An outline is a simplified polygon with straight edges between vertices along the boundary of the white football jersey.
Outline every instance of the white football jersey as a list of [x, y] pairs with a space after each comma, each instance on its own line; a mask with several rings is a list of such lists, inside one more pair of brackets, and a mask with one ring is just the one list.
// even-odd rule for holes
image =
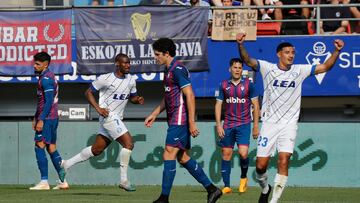
[[114, 72], [101, 75], [94, 81], [92, 83], [93, 88], [99, 91], [99, 107], [108, 109], [110, 114], [118, 114], [121, 119], [123, 119], [123, 113], [126, 105], [128, 101], [129, 97], [136, 95], [137, 91], [135, 78], [131, 75], [127, 73], [123, 78], [117, 77]]
[[284, 124], [297, 122], [299, 118], [301, 101], [301, 96], [302, 84], [305, 79], [309, 76], [314, 74], [316, 66], [309, 65], [305, 65], [293, 64], [289, 70], [285, 71], [280, 69], [277, 64], [270, 63], [262, 60], [258, 60], [258, 68], [262, 76], [263, 81], [264, 91], [261, 114], [262, 121], [273, 123], [280, 123]]

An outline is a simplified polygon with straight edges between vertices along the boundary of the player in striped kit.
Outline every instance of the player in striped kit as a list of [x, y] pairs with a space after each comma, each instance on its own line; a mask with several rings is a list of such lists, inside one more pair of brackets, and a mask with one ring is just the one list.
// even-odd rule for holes
[[145, 127], [151, 127], [157, 117], [162, 111], [166, 109], [168, 125], [169, 125], [167, 132], [165, 149], [163, 154], [164, 164], [162, 184], [162, 191], [160, 197], [153, 203], [169, 203], [169, 197], [176, 171], [176, 160], [200, 183], [204, 186], [208, 193], [207, 203], [214, 203], [219, 199], [222, 194], [221, 190], [212, 184], [200, 165], [193, 159], [189, 156], [187, 150], [191, 148], [190, 136], [196, 137], [200, 134], [195, 122], [195, 97], [192, 88], [188, 69], [175, 57], [176, 49], [175, 43], [170, 38], [161, 38], [153, 43], [155, 59], [159, 65], [166, 65], [163, 84], [165, 90], [165, 94], [159, 105], [154, 110], [145, 120]]
[[41, 176], [41, 181], [33, 187], [28, 188], [31, 190], [49, 190], [50, 188], [48, 181], [48, 161], [45, 152], [45, 147], [49, 154], [52, 162], [58, 174], [60, 180], [58, 185], [52, 189], [64, 189], [68, 187], [67, 183], [64, 182], [65, 172], [60, 166], [62, 159], [56, 148], [58, 120], [58, 83], [53, 72], [48, 69], [51, 61], [51, 58], [49, 54], [45, 52], [40, 52], [34, 55], [34, 72], [39, 75], [39, 78], [37, 88], [37, 109], [32, 123], [32, 127], [35, 132], [35, 152], [38, 166]]
[[293, 64], [295, 53], [295, 47], [291, 44], [287, 42], [280, 43], [276, 50], [279, 60], [277, 64], [272, 63], [262, 60], [257, 60], [250, 57], [243, 44], [246, 33], [239, 33], [236, 38], [238, 43], [240, 56], [247, 65], [256, 71], [260, 71], [263, 79], [264, 95], [261, 114], [263, 123], [258, 140], [256, 166], [256, 177], [262, 189], [262, 192], [259, 199], [259, 203], [267, 203], [271, 191], [271, 187], [267, 181], [268, 176], [266, 172], [271, 155], [277, 150], [278, 152], [278, 168], [274, 181], [274, 191], [270, 203], [276, 203], [280, 198], [288, 179], [288, 171], [289, 161], [294, 149], [297, 130], [297, 124], [300, 112], [301, 98], [301, 90], [302, 82], [309, 76], [326, 72], [332, 68], [339, 56], [341, 50], [344, 46], [344, 42], [339, 39], [334, 40], [334, 51], [325, 63], [316, 65], [305, 65]]
[[[217, 132], [220, 139], [219, 145], [222, 149], [222, 153], [221, 172], [224, 184], [223, 194], [231, 193], [232, 191], [230, 184], [231, 162], [234, 144], [236, 143], [238, 147], [238, 151], [240, 158], [241, 175], [239, 187], [239, 192], [242, 193], [247, 190], [247, 174], [249, 162], [248, 154], [248, 150], [250, 142], [251, 112], [251, 103], [253, 106], [253, 112], [254, 123], [252, 131], [253, 138], [256, 139], [259, 133], [259, 108], [258, 95], [252, 82], [247, 78], [242, 78], [242, 73], [243, 63], [241, 59], [237, 58], [230, 59], [230, 66], [229, 71], [231, 74], [231, 78], [221, 82], [219, 88], [219, 94], [216, 99], [215, 110], [215, 115]], [[225, 111], [224, 124], [221, 123], [221, 113], [223, 101], [225, 104]]]
[[[144, 98], [137, 95], [136, 82], [134, 77], [130, 74], [130, 60], [128, 56], [124, 54], [118, 54], [115, 58], [115, 64], [116, 68], [115, 72], [104, 74], [100, 76], [91, 84], [90, 88], [86, 90], [85, 94], [89, 103], [93, 106], [100, 116], [99, 117], [99, 131], [94, 144], [85, 148], [79, 153], [71, 158], [63, 161], [62, 166], [66, 171], [73, 165], [87, 160], [91, 157], [100, 155], [107, 147], [111, 142], [111, 140], [115, 140], [123, 146], [120, 152], [120, 183], [119, 187], [127, 191], [135, 191], [135, 187], [131, 185], [127, 175], [127, 171], [131, 153], [134, 147], [131, 136], [123, 122], [123, 113], [128, 100], [135, 104], [144, 104]], [[93, 93], [99, 92], [99, 102], [98, 104]]]

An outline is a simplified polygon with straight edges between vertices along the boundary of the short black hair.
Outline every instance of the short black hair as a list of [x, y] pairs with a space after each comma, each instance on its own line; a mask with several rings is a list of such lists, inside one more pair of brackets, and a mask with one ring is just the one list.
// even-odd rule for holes
[[231, 66], [235, 63], [239, 63], [243, 65], [243, 60], [240, 58], [232, 58], [229, 63], [230, 67]]
[[120, 53], [118, 54], [117, 54], [114, 60], [115, 63], [119, 61], [121, 57], [122, 58], [129, 58], [126, 54]]
[[276, 49], [276, 53], [280, 52], [284, 47], [294, 47], [291, 43], [287, 42], [283, 42], [279, 44]]
[[48, 64], [50, 64], [51, 60], [51, 56], [46, 52], [40, 52], [38, 53], [33, 56], [34, 61], [38, 61], [43, 62], [48, 61]]
[[172, 39], [166, 38], [161, 38], [157, 40], [152, 45], [154, 50], [164, 53], [169, 52], [169, 54], [172, 58], [173, 57], [176, 55], [176, 46]]

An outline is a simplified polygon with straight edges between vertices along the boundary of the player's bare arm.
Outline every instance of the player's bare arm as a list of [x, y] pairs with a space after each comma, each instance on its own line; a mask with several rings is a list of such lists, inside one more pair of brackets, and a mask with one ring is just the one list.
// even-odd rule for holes
[[221, 139], [224, 138], [225, 133], [221, 122], [221, 113], [222, 105], [222, 101], [218, 100], [216, 100], [215, 109], [215, 113], [216, 127], [218, 135]]
[[100, 115], [104, 117], [108, 117], [109, 113], [107, 109], [103, 108], [100, 107], [97, 102], [95, 96], [94, 96], [92, 91], [91, 88], [88, 88], [85, 93], [85, 95], [87, 99], [91, 106], [93, 106], [98, 113]]
[[247, 51], [243, 45], [245, 40], [246, 34], [245, 32], [241, 32], [236, 35], [236, 40], [238, 44], [239, 53], [241, 58], [247, 66], [251, 67], [254, 71], [256, 71], [258, 66], [257, 61], [256, 59], [250, 57]]
[[35, 130], [39, 132], [42, 131], [44, 123], [43, 120], [38, 120], [36, 123]]
[[334, 42], [335, 49], [329, 58], [325, 63], [317, 65], [315, 70], [315, 74], [318, 74], [323, 73], [328, 71], [332, 68], [339, 56], [341, 50], [344, 46], [344, 42], [342, 40], [338, 39], [337, 38]]
[[130, 98], [131, 103], [136, 104], [142, 104], [140, 105], [144, 104], [144, 98], [140, 96], [134, 96]]
[[32, 121], [32, 129], [35, 131], [36, 118], [34, 117]]
[[259, 123], [260, 111], [260, 107], [258, 98], [257, 97], [252, 99], [251, 100], [253, 107], [253, 124], [252, 135], [254, 139], [257, 139], [259, 134]]
[[195, 96], [193, 92], [192, 87], [191, 85], [182, 88], [182, 93], [185, 95], [186, 99], [186, 103], [188, 111], [189, 121], [188, 119], [190, 133], [192, 137], [195, 137], [199, 135], [199, 131], [196, 125], [195, 120]]
[[152, 125], [155, 121], [157, 116], [165, 109], [165, 98], [163, 98], [160, 103], [147, 118], [146, 118], [144, 123], [146, 127], [152, 127]]

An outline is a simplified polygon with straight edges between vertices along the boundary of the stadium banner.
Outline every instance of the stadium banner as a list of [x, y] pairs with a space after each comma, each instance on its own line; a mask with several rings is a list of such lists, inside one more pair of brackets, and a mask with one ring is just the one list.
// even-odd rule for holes
[[257, 28], [256, 24], [257, 20], [257, 9], [215, 9], [213, 14], [213, 18], [212, 29], [211, 39], [216, 40], [235, 40], [237, 35], [241, 30], [247, 33], [245, 40], [256, 40], [257, 34]]
[[183, 63], [188, 67], [190, 71], [203, 71], [209, 69], [207, 54], [208, 9], [199, 7], [194, 8], [166, 6], [159, 7], [133, 7], [111, 8], [74, 8], [75, 21], [77, 60], [77, 70], [79, 74], [95, 74], [106, 73], [114, 70], [114, 57], [119, 53], [127, 54], [130, 58], [132, 67], [130, 71], [134, 73], [155, 72], [163, 71], [163, 68], [156, 64], [152, 47], [152, 43], [157, 39], [163, 37], [171, 38], [175, 41], [177, 48], [176, 54]]
[[[358, 36], [312, 36], [282, 37], [258, 37], [256, 41], [246, 42], [246, 47], [251, 57], [258, 59], [264, 59], [276, 63], [278, 60], [275, 51], [277, 44], [281, 42], [288, 41], [294, 44], [296, 49], [296, 53], [295, 62], [308, 64], [311, 63], [323, 62], [333, 49], [333, 40], [337, 38], [344, 40], [345, 46], [333, 68], [328, 72], [324, 74], [310, 77], [304, 81], [302, 95], [305, 96], [353, 96], [360, 95], [360, 41]], [[221, 80], [230, 76], [228, 70], [229, 60], [234, 57], [239, 57], [237, 44], [234, 42], [220, 41], [213, 41], [209, 39], [208, 44], [209, 63], [211, 68], [209, 71], [197, 72], [191, 73], [192, 84], [196, 97], [214, 97], [218, 88], [218, 84]], [[76, 60], [76, 50], [73, 50], [73, 59], [72, 66], [74, 73], [57, 77], [61, 83], [87, 83], [96, 79], [96, 75], [81, 75], [76, 73], [77, 65]], [[140, 73], [134, 74], [138, 82], [159, 81], [163, 80], [164, 76], [163, 72], [157, 73]], [[0, 83], [18, 83], [35, 82], [38, 80], [34, 77], [0, 77]], [[255, 82], [257, 89], [262, 90], [262, 79], [257, 72]], [[72, 47], [76, 46], [74, 39]], [[245, 66], [246, 71], [251, 69]]]
[[[298, 123], [298, 132], [293, 155], [290, 161], [288, 186], [325, 187], [360, 187], [360, 174], [358, 169], [360, 165], [359, 151], [360, 143], [359, 135], [360, 131], [360, 123]], [[1, 184], [31, 184], [38, 181], [39, 174], [34, 153], [33, 137], [34, 135], [31, 129], [31, 122], [7, 122], [0, 122], [0, 137], [6, 137], [6, 142], [0, 142], [0, 164], [1, 168], [0, 179]], [[124, 121], [133, 138], [134, 146], [129, 165], [129, 180], [136, 185], [161, 185], [163, 163], [162, 154], [164, 150], [166, 131], [169, 125], [164, 121], [155, 122], [152, 128], [146, 128], [142, 121], [136, 122]], [[119, 154], [121, 147], [118, 142], [112, 142], [101, 155], [91, 158], [87, 161], [73, 166], [66, 178], [70, 185], [77, 184], [101, 184], [114, 185], [118, 184], [119, 176], [120, 159]], [[218, 140], [214, 122], [196, 122], [200, 132], [200, 136], [191, 139], [192, 150], [188, 153], [203, 167], [205, 172], [215, 184], [222, 185], [221, 170], [221, 149], [217, 145]], [[68, 159], [81, 151], [84, 147], [89, 146], [93, 143], [99, 128], [98, 122], [69, 121], [60, 122], [57, 135], [57, 147], [63, 158]], [[251, 139], [249, 149], [249, 166], [248, 177], [250, 186], [258, 186], [255, 180], [256, 141]], [[195, 179], [182, 167], [178, 164], [174, 185], [199, 185]], [[239, 182], [241, 172], [238, 152], [233, 154], [232, 161], [231, 184], [237, 187]], [[268, 165], [269, 181], [271, 184], [277, 171], [277, 160], [273, 158]], [[49, 178], [50, 184], [54, 184], [57, 177], [55, 170], [49, 170]]]
[[66, 10], [32, 11], [0, 12], [0, 75], [7, 76], [29, 76], [34, 75], [33, 64], [33, 55], [39, 52], [45, 51], [50, 54], [52, 59], [50, 69], [56, 74], [64, 74], [72, 72], [71, 61], [71, 9]]

